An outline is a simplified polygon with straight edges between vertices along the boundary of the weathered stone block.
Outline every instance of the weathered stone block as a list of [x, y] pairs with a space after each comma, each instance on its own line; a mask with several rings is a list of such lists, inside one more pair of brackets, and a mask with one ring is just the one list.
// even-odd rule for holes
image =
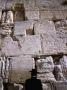
[[11, 62], [12, 68], [11, 73], [9, 77], [11, 78], [11, 81], [15, 82], [19, 82], [17, 83], [22, 82], [24, 82], [26, 79], [30, 78], [31, 74], [30, 70], [31, 71], [33, 67], [33, 62], [34, 62], [32, 57], [31, 59], [31, 56], [26, 55], [22, 55], [17, 57], [12, 57]]
[[37, 34], [45, 34], [52, 35], [56, 35], [56, 31], [54, 23], [51, 21], [46, 20], [42, 20], [42, 21], [35, 23], [34, 28], [34, 33]]
[[43, 48], [43, 53], [46, 54], [57, 54], [59, 52], [59, 48], [58, 39], [57, 41], [56, 36], [55, 38], [53, 34], [53, 36], [48, 35], [44, 34], [46, 35], [42, 35], [43, 42], [42, 40]]
[[50, 56], [48, 57], [47, 57], [44, 59], [38, 59], [36, 63], [37, 67], [37, 72], [42, 73], [53, 72], [54, 68], [53, 58]]
[[6, 36], [8, 37], [5, 37], [2, 43], [2, 52], [5, 53], [6, 56], [9, 56], [20, 55], [20, 52], [17, 41], [13, 41], [13, 40], [10, 36]]
[[58, 37], [53, 35], [53, 36], [48, 35], [44, 34], [43, 36], [42, 34], [42, 38], [43, 42], [42, 40], [43, 48], [43, 53], [46, 54], [52, 54], [65, 53], [66, 55], [67, 51], [67, 47], [65, 43], [67, 41], [62, 38], [58, 38]]
[[18, 36], [19, 42], [20, 40], [21, 50], [21, 54], [32, 54], [30, 55], [35, 54], [33, 55], [40, 54], [42, 52], [41, 49], [41, 45], [40, 36], [38, 35], [31, 35], [33, 36], [28, 36], [21, 38], [22, 37], [19, 38]]
[[28, 29], [32, 30], [31, 33], [33, 30], [33, 22], [31, 21], [25, 21], [21, 22], [15, 22], [15, 28], [14, 35], [19, 35], [26, 36], [26, 30], [30, 30]]
[[47, 73], [37, 74], [37, 78], [41, 79], [42, 82], [49, 81], [56, 81], [54, 75], [53, 76], [52, 72]]

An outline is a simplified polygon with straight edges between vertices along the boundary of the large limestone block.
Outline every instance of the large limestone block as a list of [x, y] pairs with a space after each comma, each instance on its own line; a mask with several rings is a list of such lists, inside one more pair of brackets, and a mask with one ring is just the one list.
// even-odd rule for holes
[[52, 36], [44, 34], [43, 33], [42, 37], [43, 51], [44, 54], [51, 54], [55, 53], [53, 54], [62, 53], [66, 54], [67, 52], [67, 47], [66, 42], [67, 40], [63, 38], [59, 38], [59, 37], [52, 35], [54, 36], [50, 35]]
[[17, 83], [22, 82], [23, 82], [27, 79], [30, 78], [31, 74], [31, 72], [30, 72], [32, 69], [34, 65], [34, 61], [32, 57], [31, 59], [31, 56], [26, 55], [22, 55], [17, 57], [12, 57], [11, 62], [12, 69], [9, 77], [10, 77], [12, 82], [19, 82]]
[[42, 38], [43, 49], [43, 53], [46, 54], [57, 54], [59, 51], [59, 46], [58, 41], [55, 36], [52, 36], [44, 34], [43, 33]]
[[50, 56], [48, 57], [47, 57], [44, 59], [38, 59], [36, 63], [37, 67], [37, 72], [42, 73], [49, 72], [53, 72], [54, 68], [53, 58]]
[[6, 36], [8, 37], [5, 37], [2, 43], [2, 52], [5, 53], [6, 56], [9, 56], [20, 55], [20, 52], [17, 41], [13, 41], [13, 40], [10, 36]]
[[33, 31], [33, 21], [25, 21], [21, 22], [15, 22], [15, 26], [14, 35], [19, 35], [26, 36], [26, 30], [30, 30]]
[[34, 30], [35, 34], [45, 34], [52, 35], [56, 35], [56, 33], [55, 26], [53, 22], [48, 20], [42, 20], [42, 21], [35, 23]]
[[42, 52], [41, 49], [41, 45], [40, 36], [38, 35], [31, 35], [33, 36], [28, 36], [21, 38], [18, 37], [19, 41], [20, 41], [21, 49], [21, 54], [35, 54], [33, 55], [40, 54]]

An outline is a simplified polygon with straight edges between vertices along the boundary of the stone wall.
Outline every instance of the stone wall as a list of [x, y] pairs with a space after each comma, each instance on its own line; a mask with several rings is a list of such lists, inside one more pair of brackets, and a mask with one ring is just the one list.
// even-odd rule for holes
[[[0, 43], [1, 53], [1, 57], [3, 53], [4, 55], [5, 53], [5, 57], [10, 58], [11, 58], [13, 66], [11, 69], [12, 69], [12, 76], [10, 76], [12, 82], [21, 82], [28, 78], [30, 77], [30, 73], [28, 72], [33, 68], [33, 64], [32, 57], [42, 55], [51, 55], [49, 56], [56, 54], [54, 55], [58, 55], [60, 53], [67, 54], [67, 6], [62, 6], [60, 0], [52, 1], [54, 0], [19, 0], [13, 0], [11, 1], [9, 0], [7, 4], [5, 5], [7, 6], [6, 8], [11, 8], [14, 12], [14, 20], [15, 18], [13, 25], [15, 26], [11, 27], [13, 28], [9, 27], [9, 29], [13, 32], [12, 35], [6, 35], [8, 34], [3, 35], [3, 28], [4, 30], [4, 32], [8, 32], [8, 28], [7, 27], [10, 25], [6, 25], [5, 23], [5, 29], [3, 27], [4, 23], [1, 27], [0, 25], [0, 35], [1, 35], [0, 39], [1, 45]], [[15, 7], [15, 3], [22, 3], [24, 6], [24, 12], [17, 15], [18, 13], [16, 8]], [[2, 9], [4, 9], [5, 8], [4, 5], [6, 1], [2, 0], [0, 3], [0, 21], [1, 19]], [[16, 65], [20, 63], [21, 62], [20, 68]], [[25, 69], [28, 70], [27, 74], [26, 75]], [[24, 19], [20, 20], [21, 19], [21, 15], [20, 17], [21, 14]], [[26, 76], [22, 77], [24, 74], [25, 72]], [[14, 75], [17, 74], [17, 75], [14, 79]], [[21, 65], [25, 66], [27, 67], [21, 67]], [[48, 74], [52, 75], [54, 74], [50, 73]], [[30, 60], [29, 63], [28, 65], [28, 60]], [[18, 16], [18, 20], [16, 20], [17, 18]], [[21, 10], [18, 11], [21, 12]], [[12, 25], [12, 23], [9, 24]], [[27, 56], [26, 58], [24, 57]], [[21, 68], [22, 70], [19, 69]]]

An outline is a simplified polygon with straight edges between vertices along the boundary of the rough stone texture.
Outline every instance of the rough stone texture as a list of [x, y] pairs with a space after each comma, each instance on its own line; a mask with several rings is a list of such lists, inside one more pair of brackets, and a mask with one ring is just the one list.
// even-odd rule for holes
[[50, 80], [48, 81], [55, 81], [55, 79], [53, 73], [52, 73], [54, 69], [54, 65], [53, 60], [51, 56], [48, 57], [45, 58], [47, 59], [39, 59], [36, 64], [37, 66], [37, 72], [38, 72], [37, 76], [40, 80], [41, 79], [42, 82]]
[[55, 77], [57, 81], [66, 81], [66, 80], [63, 74], [62, 70], [61, 65], [55, 65]]
[[34, 29], [34, 33], [37, 34], [43, 34], [52, 35], [56, 35], [56, 33], [55, 26], [53, 22], [48, 20], [42, 20], [38, 21], [36, 24], [35, 22]]
[[44, 73], [53, 72], [54, 66], [53, 60], [51, 56], [47, 57], [45, 59], [41, 59], [37, 60], [37, 64], [36, 62], [37, 68], [37, 72], [42, 73]]
[[29, 36], [23, 37], [24, 38], [18, 37], [18, 38], [20, 42], [21, 48], [21, 53], [24, 54], [31, 54], [29, 55], [35, 54], [33, 55], [40, 54], [42, 52], [41, 47], [40, 36], [38, 35], [31, 35], [33, 36]]
[[30, 72], [32, 69], [34, 65], [33, 62], [34, 64], [33, 58], [31, 58], [31, 56], [26, 55], [22, 55], [17, 57], [12, 57], [11, 61], [12, 67], [12, 68], [9, 78], [10, 76], [11, 82], [23, 82], [28, 78], [30, 78], [31, 72]]
[[42, 82], [49, 81], [56, 81], [53, 74], [50, 72], [48, 73], [39, 74], [36, 76], [40, 79], [41, 79]]
[[60, 62], [62, 69], [63, 74], [67, 80], [67, 56], [63, 56], [60, 60]]

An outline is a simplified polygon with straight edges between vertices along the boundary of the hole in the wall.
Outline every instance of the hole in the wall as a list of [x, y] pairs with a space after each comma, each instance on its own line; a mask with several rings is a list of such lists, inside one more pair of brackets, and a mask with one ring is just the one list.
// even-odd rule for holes
[[15, 13], [15, 21], [25, 21], [25, 11], [24, 4], [22, 3], [16, 3], [14, 7]]
[[67, 6], [67, 1], [66, 0], [62, 2], [61, 5], [66, 6]]
[[33, 29], [26, 29], [26, 35], [35, 35], [34, 32], [34, 26]]

